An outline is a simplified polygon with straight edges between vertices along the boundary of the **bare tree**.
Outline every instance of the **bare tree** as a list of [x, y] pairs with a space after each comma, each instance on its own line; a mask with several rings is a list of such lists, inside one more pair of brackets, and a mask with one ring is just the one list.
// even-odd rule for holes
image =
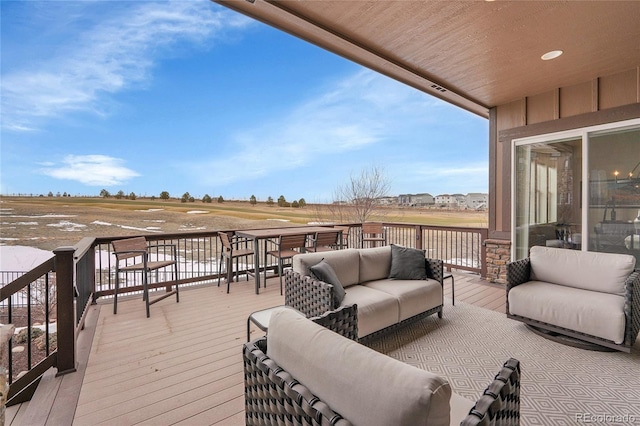
[[383, 167], [374, 165], [361, 171], [356, 174], [352, 174], [348, 182], [338, 187], [334, 194], [333, 213], [338, 215], [342, 223], [346, 217], [350, 221], [363, 223], [375, 215], [381, 215], [379, 199], [387, 195], [390, 188], [390, 182], [385, 172]]

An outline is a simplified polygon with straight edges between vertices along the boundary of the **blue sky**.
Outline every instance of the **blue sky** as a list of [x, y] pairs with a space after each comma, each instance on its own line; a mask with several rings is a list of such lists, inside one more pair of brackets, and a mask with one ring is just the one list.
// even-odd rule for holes
[[199, 198], [206, 194], [232, 199], [248, 199], [253, 193], [260, 200], [283, 195], [289, 200], [304, 198], [309, 202], [329, 202], [336, 188], [354, 175], [373, 166], [382, 166], [390, 182], [391, 194], [428, 192], [434, 195], [445, 193], [488, 192], [488, 121], [207, 0], [179, 1], [1, 1], [1, 103], [0, 193], [96, 195], [103, 189], [150, 196], [165, 190], [178, 197], [187, 191]]

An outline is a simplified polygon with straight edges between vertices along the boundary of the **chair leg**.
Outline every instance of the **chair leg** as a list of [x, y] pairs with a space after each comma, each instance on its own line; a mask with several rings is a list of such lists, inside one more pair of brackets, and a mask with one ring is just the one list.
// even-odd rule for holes
[[[179, 303], [179, 286], [177, 282], [176, 282], [175, 286], [176, 296], [176, 303]], [[174, 270], [175, 276], [174, 281], [177, 281], [178, 279], [178, 267], [177, 263], [172, 266], [174, 266]]]
[[114, 300], [113, 313], [116, 314], [117, 314], [117, 298], [119, 287], [119, 271], [117, 267], [116, 270], [115, 284], [114, 295]]
[[219, 268], [218, 269], [218, 281], [217, 286], [220, 287], [221, 274], [222, 270], [222, 264], [224, 257], [222, 254], [219, 258], [218, 263]]
[[232, 269], [233, 265], [233, 258], [229, 257], [226, 265], [227, 269], [227, 294], [229, 294], [230, 290], [230, 283], [232, 279], [232, 275], [233, 273]]
[[283, 263], [282, 258], [279, 258], [279, 266], [278, 271], [279, 269], [280, 290], [280, 294], [283, 295], [283, 284], [282, 280], [283, 270]]
[[144, 270], [143, 275], [143, 290], [144, 298], [146, 306], [146, 315], [148, 319], [150, 316], [149, 292], [148, 285], [148, 272]]

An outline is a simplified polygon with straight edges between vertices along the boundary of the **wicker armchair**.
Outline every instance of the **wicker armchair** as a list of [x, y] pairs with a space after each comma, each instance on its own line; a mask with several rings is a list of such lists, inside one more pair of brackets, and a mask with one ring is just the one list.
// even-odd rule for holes
[[519, 361], [513, 358], [507, 360], [500, 371], [486, 389], [461, 424], [461, 426], [506, 426], [519, 424], [520, 416], [520, 380], [521, 374]]
[[[245, 393], [245, 421], [247, 425], [265, 425], [284, 424], [307, 425], [330, 425], [347, 426], [352, 424], [311, 392], [304, 384], [299, 382], [267, 356], [267, 338], [264, 337], [243, 345], [243, 354]], [[505, 426], [518, 425], [520, 413], [520, 369], [519, 360], [509, 359], [492, 381], [461, 424], [467, 426], [501, 425]], [[312, 320], [354, 340], [358, 331], [353, 331], [354, 324], [357, 330], [357, 307], [349, 306], [328, 313], [319, 318], [312, 318]]]
[[626, 279], [624, 285], [625, 290], [624, 297], [624, 303], [625, 325], [624, 340], [620, 345], [609, 340], [554, 325], [518, 315], [512, 314], [509, 307], [509, 292], [514, 288], [529, 281], [531, 277], [531, 262], [530, 257], [507, 263], [507, 293], [506, 307], [507, 317], [516, 320], [523, 322], [531, 326], [548, 331], [547, 335], [551, 337], [556, 334], [575, 339], [573, 344], [570, 339], [562, 342], [582, 347], [580, 341], [588, 343], [584, 347], [595, 347], [588, 344], [619, 350], [628, 353], [635, 342], [640, 331], [640, 270], [636, 269]]

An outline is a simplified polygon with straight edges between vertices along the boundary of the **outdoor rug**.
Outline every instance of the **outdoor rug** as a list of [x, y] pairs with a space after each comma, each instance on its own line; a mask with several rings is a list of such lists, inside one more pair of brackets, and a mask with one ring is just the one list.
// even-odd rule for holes
[[636, 343], [631, 354], [619, 352], [599, 352], [580, 349], [554, 342], [537, 335], [521, 323], [507, 318], [505, 314], [458, 302], [455, 306], [445, 305], [444, 317], [440, 319], [433, 315], [373, 341], [369, 346], [406, 363], [435, 373], [447, 378], [455, 392], [475, 401], [510, 356], [521, 361], [521, 425], [572, 425], [586, 423], [613, 424], [640, 424], [640, 338]]

